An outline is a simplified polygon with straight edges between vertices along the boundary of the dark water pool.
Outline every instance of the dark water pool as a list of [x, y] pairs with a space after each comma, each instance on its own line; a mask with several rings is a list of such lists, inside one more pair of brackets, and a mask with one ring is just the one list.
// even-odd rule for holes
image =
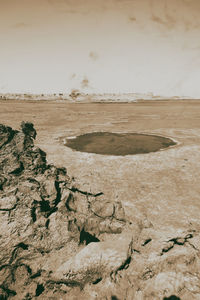
[[107, 155], [130, 155], [144, 153], [155, 152], [168, 147], [176, 144], [174, 141], [168, 138], [154, 135], [141, 134], [133, 133], [122, 133], [100, 132], [94, 132], [78, 136], [75, 138], [67, 138], [66, 146], [78, 151], [90, 153], [93, 153]]

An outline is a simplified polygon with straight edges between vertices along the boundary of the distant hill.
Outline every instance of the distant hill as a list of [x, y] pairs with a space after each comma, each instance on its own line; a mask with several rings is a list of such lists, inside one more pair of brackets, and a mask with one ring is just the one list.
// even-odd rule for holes
[[0, 94], [0, 99], [5, 100], [39, 100], [37, 101], [44, 100], [52, 100], [54, 101], [59, 100], [63, 100], [71, 102], [135, 102], [145, 100], [174, 100], [191, 99], [195, 99], [187, 96], [181, 97], [177, 96], [157, 95], [155, 95], [151, 93], [146, 94], [138, 93], [126, 93], [116, 94], [112, 93], [92, 94], [88, 94], [76, 92], [76, 93], [65, 93], [43, 94], [32, 94], [26, 93], [16, 94], [10, 93]]

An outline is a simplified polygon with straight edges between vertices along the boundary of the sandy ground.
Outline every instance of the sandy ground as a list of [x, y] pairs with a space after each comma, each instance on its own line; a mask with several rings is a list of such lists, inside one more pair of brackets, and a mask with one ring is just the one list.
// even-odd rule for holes
[[[93, 192], [103, 192], [107, 198], [119, 198], [123, 203], [131, 221], [140, 210], [156, 227], [165, 229], [170, 227], [175, 228], [186, 228], [191, 227], [199, 220], [200, 197], [200, 102], [192, 100], [188, 101], [150, 101], [135, 103], [116, 104], [110, 103], [105, 104], [91, 103], [87, 104], [43, 101], [0, 101], [0, 122], [18, 129], [22, 120], [34, 122], [38, 134], [36, 143], [48, 154], [48, 161], [60, 166], [66, 166], [69, 174], [74, 176], [78, 182], [81, 189]], [[126, 132], [136, 132], [163, 135], [175, 139], [179, 144], [175, 147], [154, 153], [125, 156], [109, 156], [76, 152], [64, 146], [62, 142], [66, 137], [87, 133], [95, 131]]]

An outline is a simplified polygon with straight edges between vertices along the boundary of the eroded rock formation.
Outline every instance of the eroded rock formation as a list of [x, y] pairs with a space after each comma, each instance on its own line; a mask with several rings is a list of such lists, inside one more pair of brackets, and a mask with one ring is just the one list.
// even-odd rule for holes
[[83, 247], [91, 242], [98, 242], [100, 236], [106, 234], [117, 234], [121, 233], [126, 223], [124, 211], [121, 203], [105, 199], [102, 192], [96, 195], [78, 189], [72, 179], [68, 176], [66, 168], [58, 168], [47, 164], [46, 155], [42, 150], [34, 146], [33, 140], [37, 136], [33, 124], [23, 122], [21, 126], [22, 130], [17, 131], [0, 124], [0, 211], [1, 217], [0, 221], [1, 227], [0, 261], [2, 297], [16, 296], [17, 299], [26, 299], [38, 296], [38, 285], [42, 285], [43, 299], [45, 295], [45, 286], [47, 278], [51, 278], [50, 274], [55, 272], [59, 266]]
[[200, 277], [199, 273], [200, 265], [200, 246], [199, 223], [186, 230], [173, 231], [169, 230], [164, 231], [157, 228], [136, 210], [135, 222], [129, 222], [125, 215], [122, 203], [113, 199], [106, 199], [102, 191], [95, 195], [79, 189], [73, 179], [69, 177], [65, 168], [57, 168], [47, 163], [46, 154], [40, 149], [34, 146], [34, 140], [37, 135], [32, 123], [22, 123], [20, 132], [0, 124], [0, 299], [118, 299], [122, 300], [163, 299], [200, 299]]

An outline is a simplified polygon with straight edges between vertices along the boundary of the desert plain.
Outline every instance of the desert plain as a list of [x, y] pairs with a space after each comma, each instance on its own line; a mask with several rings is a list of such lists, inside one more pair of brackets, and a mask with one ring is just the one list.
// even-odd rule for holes
[[[33, 123], [37, 133], [35, 144], [47, 153], [47, 161], [59, 167], [66, 167], [68, 174], [73, 177], [79, 190], [94, 194], [103, 193], [106, 200], [114, 199], [121, 201], [125, 211], [127, 221], [130, 225], [141, 221], [144, 229], [148, 229], [147, 234], [143, 236], [144, 242], [134, 249], [136, 257], [131, 270], [134, 270], [134, 263], [140, 261], [136, 268], [141, 269], [141, 263], [148, 277], [142, 276], [143, 280], [150, 280], [143, 295], [139, 287], [133, 296], [131, 288], [126, 296], [122, 293], [117, 297], [105, 298], [98, 296], [98, 285], [95, 286], [97, 293], [92, 299], [188, 299], [187, 297], [192, 295], [194, 299], [199, 299], [198, 283], [191, 284], [189, 288], [186, 283], [194, 279], [176, 279], [181, 270], [199, 282], [198, 275], [193, 267], [193, 252], [199, 253], [199, 235], [192, 244], [193, 232], [198, 235], [199, 230], [200, 190], [199, 180], [200, 176], [200, 102], [196, 100], [141, 101], [133, 103], [70, 103], [63, 101], [25, 101], [1, 100], [0, 105], [0, 123], [19, 130], [21, 121], [28, 121]], [[172, 139], [177, 144], [165, 149], [150, 153], [123, 156], [105, 155], [75, 151], [66, 146], [67, 138], [93, 132], [140, 133], [162, 136]], [[151, 280], [153, 271], [145, 270], [145, 261], [154, 260], [150, 253], [157, 255], [162, 266], [157, 265], [157, 269], [167, 271], [164, 280], [168, 296], [175, 293], [182, 298], [163, 298], [156, 294], [152, 294], [156, 289]], [[163, 272], [158, 279], [158, 290], [164, 291], [162, 280]], [[87, 293], [85, 297], [81, 295], [82, 299], [89, 299]], [[72, 299], [79, 299], [80, 294], [76, 295]], [[189, 293], [184, 298], [185, 288]], [[143, 258], [137, 257], [142, 252]], [[168, 251], [168, 255], [165, 262], [165, 255]], [[146, 245], [148, 250], [142, 251]], [[173, 259], [176, 265], [173, 269]], [[158, 241], [153, 245], [153, 240]], [[178, 281], [178, 288], [175, 286]], [[165, 292], [160, 293], [164, 296]]]
[[[117, 197], [122, 201], [131, 219], [135, 215], [134, 210], [136, 206], [158, 227], [187, 227], [199, 219], [200, 199], [200, 186], [199, 182], [200, 172], [199, 164], [200, 158], [200, 104], [198, 100], [158, 101], [142, 101], [135, 103], [67, 103], [63, 101], [7, 101], [0, 102], [0, 117], [1, 123], [18, 129], [22, 120], [33, 122], [37, 132], [36, 144], [47, 153], [48, 162], [53, 163], [58, 166], [65, 166], [69, 174], [75, 177], [79, 184], [81, 189], [92, 192], [102, 192], [108, 197]], [[75, 151], [65, 146], [65, 138], [98, 131], [125, 133], [139, 133], [154, 134], [172, 138], [178, 143], [175, 147], [152, 153], [122, 156], [102, 155]]]

